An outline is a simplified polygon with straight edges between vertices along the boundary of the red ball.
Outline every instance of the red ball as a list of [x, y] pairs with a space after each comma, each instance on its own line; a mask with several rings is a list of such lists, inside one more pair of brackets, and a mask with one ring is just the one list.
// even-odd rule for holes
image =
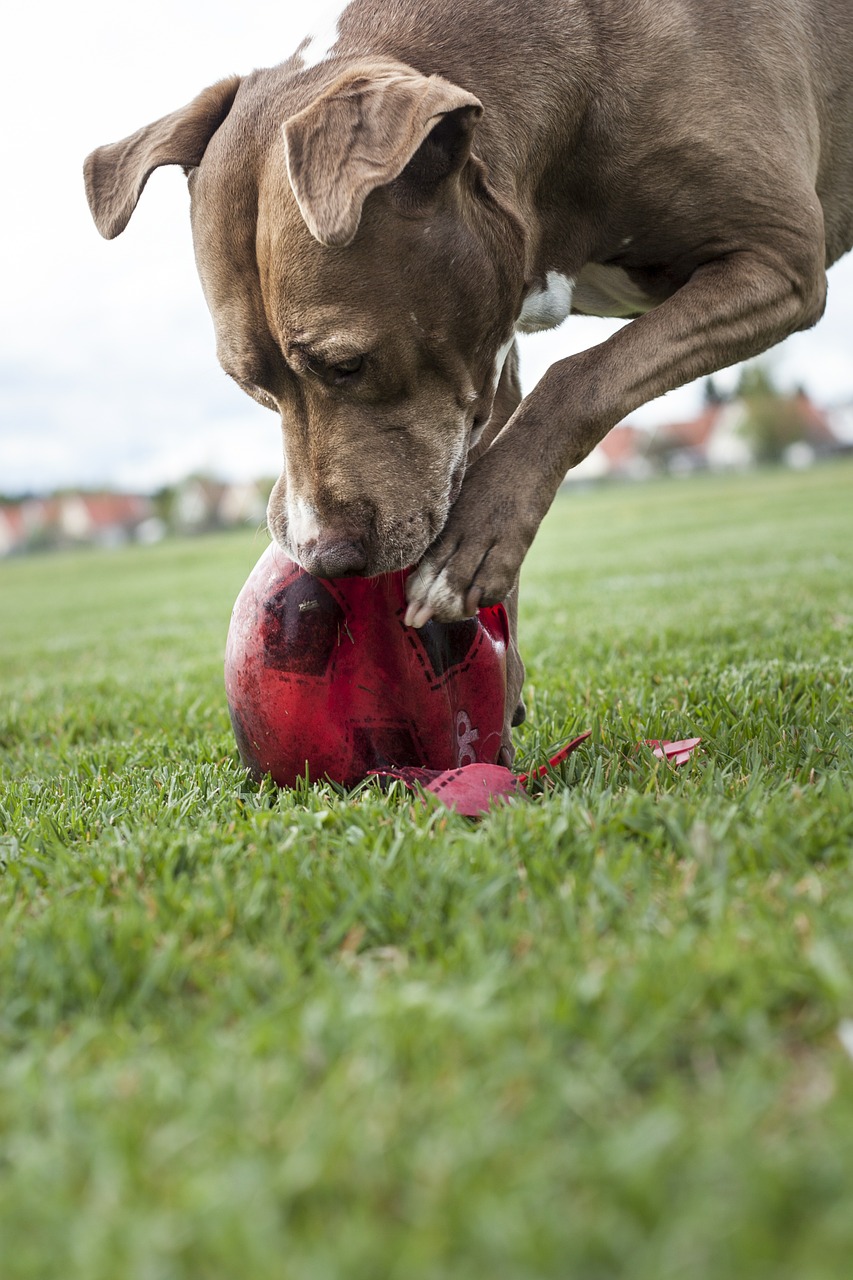
[[287, 558], [278, 546], [271, 543], [256, 565], [235, 603], [226, 646], [225, 683], [232, 724], [242, 760], [257, 778], [269, 773], [278, 785], [289, 786], [305, 775], [353, 786], [372, 770], [410, 765], [445, 770], [470, 763], [495, 763], [500, 749], [505, 707], [508, 622], [503, 605], [481, 609], [476, 617], [448, 625], [431, 621], [418, 630], [404, 626], [406, 570], [374, 578], [317, 579]]

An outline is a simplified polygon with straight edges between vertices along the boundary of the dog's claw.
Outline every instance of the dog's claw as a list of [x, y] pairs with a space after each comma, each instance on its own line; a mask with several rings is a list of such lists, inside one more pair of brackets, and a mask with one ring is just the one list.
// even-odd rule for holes
[[429, 621], [432, 616], [432, 611], [430, 607], [422, 601], [414, 600], [408, 604], [404, 621], [406, 626], [419, 629]]
[[465, 612], [467, 616], [472, 616], [476, 615], [483, 597], [484, 592], [481, 587], [475, 585], [468, 591], [465, 601]]
[[426, 624], [434, 614], [434, 609], [428, 601], [430, 591], [435, 579], [435, 574], [426, 563], [422, 562], [410, 577], [407, 584], [408, 605], [405, 616], [405, 625], [410, 627], [419, 628]]
[[433, 617], [442, 622], [452, 622], [476, 614], [477, 603], [468, 608], [470, 599], [481, 594], [478, 588], [471, 589], [464, 598], [450, 586], [445, 566], [438, 572], [426, 558], [410, 578], [407, 586], [409, 602], [405, 617], [406, 625], [420, 628]]

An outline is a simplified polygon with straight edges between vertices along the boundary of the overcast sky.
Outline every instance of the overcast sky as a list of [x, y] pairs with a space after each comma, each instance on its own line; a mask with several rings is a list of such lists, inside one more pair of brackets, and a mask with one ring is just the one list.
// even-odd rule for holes
[[[125, 234], [108, 244], [96, 232], [86, 205], [80, 165], [86, 153], [187, 102], [203, 87], [224, 75], [278, 62], [295, 48], [316, 5], [258, 0], [149, 0], [145, 7], [94, 0], [55, 2], [14, 7], [4, 20], [2, 172], [2, 310], [0, 338], [0, 492], [47, 489], [54, 486], [109, 484], [149, 489], [198, 469], [236, 478], [276, 473], [281, 459], [277, 421], [231, 385], [216, 363], [210, 322], [193, 264], [185, 180], [177, 168], [156, 171]], [[780, 381], [804, 384], [822, 404], [853, 400], [853, 256], [831, 271], [828, 312], [816, 330], [791, 339], [775, 353]], [[570, 318], [559, 332], [526, 339], [522, 355], [527, 390], [553, 360], [599, 341], [615, 328], [610, 322]], [[690, 415], [698, 404], [698, 390], [687, 388], [647, 407], [636, 417], [647, 424]]]

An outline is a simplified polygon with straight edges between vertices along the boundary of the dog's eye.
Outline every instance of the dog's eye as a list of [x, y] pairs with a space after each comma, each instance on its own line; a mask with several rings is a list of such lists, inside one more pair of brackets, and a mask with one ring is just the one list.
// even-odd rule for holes
[[364, 365], [364, 356], [355, 356], [348, 360], [342, 362], [333, 366], [333, 372], [335, 376], [343, 379], [347, 379], [352, 377], [361, 371]]
[[363, 354], [344, 359], [333, 361], [333, 357], [325, 358], [322, 353], [316, 354], [309, 349], [293, 342], [288, 349], [289, 360], [298, 373], [307, 373], [331, 387], [342, 387], [354, 384], [367, 365], [367, 359]]

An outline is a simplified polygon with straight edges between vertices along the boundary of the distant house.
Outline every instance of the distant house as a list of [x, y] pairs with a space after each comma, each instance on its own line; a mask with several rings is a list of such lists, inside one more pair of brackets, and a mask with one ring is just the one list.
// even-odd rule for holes
[[[648, 446], [649, 456], [662, 469], [674, 474], [684, 474], [699, 470], [744, 470], [759, 460], [756, 428], [750, 403], [742, 398], [724, 399], [712, 398], [696, 418], [686, 422], [664, 424], [654, 432]], [[790, 465], [801, 466], [839, 451], [842, 443], [832, 426], [829, 414], [820, 408], [801, 390], [791, 396], [778, 398], [780, 433], [784, 419], [784, 436], [780, 434], [779, 457]]]
[[59, 506], [54, 498], [27, 498], [18, 502], [0, 505], [0, 555], [5, 556], [55, 544], [57, 540], [56, 524]]
[[26, 529], [21, 510], [20, 504], [0, 505], [0, 557], [11, 555], [24, 549], [26, 541]]
[[828, 410], [827, 415], [830, 427], [842, 450], [853, 450], [853, 401], [845, 404], [838, 405]]
[[[740, 398], [726, 399], [713, 394], [696, 417], [686, 421], [664, 424], [649, 432], [627, 422], [615, 426], [587, 458], [566, 476], [568, 482], [606, 479], [644, 479], [658, 471], [681, 475], [703, 470], [743, 470], [755, 464], [757, 446], [748, 402]], [[791, 441], [780, 452], [782, 460], [795, 467], [808, 465], [816, 459], [853, 447], [853, 404], [830, 412], [822, 410], [800, 390], [790, 397], [779, 397], [778, 405]]]
[[259, 526], [265, 524], [267, 503], [267, 496], [264, 487], [256, 482], [243, 482], [226, 486], [219, 502], [219, 515], [221, 523], [226, 526], [243, 525]]
[[46, 498], [31, 498], [0, 506], [0, 556], [43, 548], [92, 544], [103, 546], [118, 546], [138, 538], [141, 531], [154, 517], [151, 499], [137, 495], [105, 493], [92, 494], [75, 492]]
[[627, 422], [615, 426], [581, 463], [566, 475], [566, 481], [579, 482], [608, 479], [642, 480], [653, 474], [654, 468], [647, 455], [650, 436], [647, 432]]
[[218, 510], [225, 485], [206, 477], [192, 476], [182, 482], [175, 491], [170, 514], [172, 523], [179, 533], [198, 533], [215, 529], [219, 525]]
[[226, 484], [203, 477], [191, 477], [178, 486], [171, 498], [171, 508], [164, 510], [169, 496], [160, 495], [157, 502], [148, 497], [135, 494], [70, 492], [44, 498], [29, 498], [16, 502], [0, 503], [0, 557], [37, 549], [83, 545], [118, 546], [133, 542], [144, 544], [155, 543], [165, 536], [170, 525], [179, 533], [198, 533], [241, 525], [256, 527], [264, 525], [269, 485], [264, 482]]
[[187, 479], [175, 491], [171, 511], [172, 522], [178, 531], [186, 533], [197, 533], [244, 524], [256, 526], [264, 522], [266, 511], [266, 492], [262, 484], [255, 482], [225, 484], [206, 477], [193, 476]]
[[663, 424], [655, 431], [649, 444], [649, 454], [659, 468], [674, 474], [688, 474], [697, 470], [714, 469], [718, 470], [746, 468], [752, 464], [753, 457], [751, 447], [739, 432], [745, 413], [740, 402], [714, 401], [707, 404], [696, 418], [687, 421]]
[[58, 497], [56, 523], [60, 541], [111, 546], [122, 545], [134, 539], [139, 527], [153, 516], [153, 507], [150, 499], [139, 495], [112, 493], [74, 493]]

